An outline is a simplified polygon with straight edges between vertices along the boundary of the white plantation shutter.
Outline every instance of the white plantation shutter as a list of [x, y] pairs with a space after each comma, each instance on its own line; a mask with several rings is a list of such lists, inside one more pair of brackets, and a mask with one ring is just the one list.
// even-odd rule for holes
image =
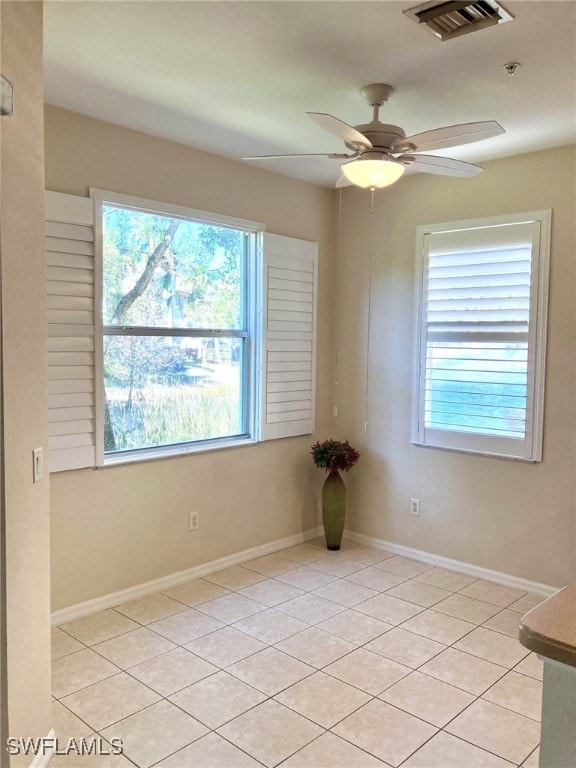
[[[94, 267], [95, 227], [92, 199], [51, 192], [46, 192], [47, 327], [48, 331], [49, 447], [51, 472], [96, 466], [97, 460], [97, 435], [103, 432], [102, 413], [94, 412], [101, 381], [95, 381], [95, 350], [99, 349], [100, 339], [95, 339], [95, 271]], [[254, 410], [255, 431], [249, 434], [263, 440], [309, 434], [314, 431], [315, 399], [315, 360], [317, 269], [317, 247], [315, 243], [266, 233], [263, 237], [263, 259], [248, 277], [251, 347], [255, 362], [260, 362], [261, 378], [251, 376], [249, 402], [262, 404]], [[256, 297], [262, 300], [262, 322], [257, 322]]]
[[317, 270], [317, 246], [312, 242], [265, 233], [264, 242], [263, 372], [263, 385], [261, 438], [265, 440], [307, 434], [314, 432], [315, 396], [315, 357]]
[[413, 443], [535, 460], [541, 458], [541, 442], [546, 306], [548, 220], [543, 213], [524, 217], [502, 217], [482, 226], [481, 222], [468, 222], [472, 226], [448, 225], [420, 229], [421, 249], [418, 274], [418, 319], [416, 388], [414, 402]]
[[46, 243], [48, 360], [49, 458], [51, 472], [93, 466], [95, 462], [94, 365], [94, 230], [92, 199], [46, 191]]

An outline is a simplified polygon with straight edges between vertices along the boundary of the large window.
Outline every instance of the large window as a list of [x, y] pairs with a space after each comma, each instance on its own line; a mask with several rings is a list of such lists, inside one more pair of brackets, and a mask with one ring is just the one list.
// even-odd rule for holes
[[46, 192], [46, 253], [50, 471], [60, 471], [245, 444], [249, 442], [309, 434], [314, 431], [317, 246], [311, 242], [264, 232], [263, 224], [93, 189], [90, 198]]
[[104, 447], [105, 454], [250, 435], [250, 337], [252, 330], [247, 311], [247, 293], [255, 234], [238, 229], [109, 203], [102, 204], [103, 301]]
[[541, 460], [548, 268], [549, 211], [418, 228], [416, 342], [413, 443], [535, 461]]

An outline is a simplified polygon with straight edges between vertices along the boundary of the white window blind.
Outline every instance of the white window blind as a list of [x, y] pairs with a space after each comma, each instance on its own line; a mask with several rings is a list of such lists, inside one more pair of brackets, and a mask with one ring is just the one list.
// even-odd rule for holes
[[87, 198], [46, 191], [46, 247], [48, 364], [49, 448], [49, 466], [51, 472], [94, 466], [95, 461], [94, 344], [94, 229], [92, 201]]
[[419, 229], [416, 383], [414, 401], [413, 443], [534, 460], [541, 459], [541, 446], [546, 310], [548, 217], [543, 213], [516, 217], [503, 217], [487, 222], [472, 222]]
[[317, 248], [315, 243], [266, 233], [264, 237], [263, 384], [261, 437], [265, 440], [312, 433], [314, 429], [315, 399], [315, 354], [317, 275]]

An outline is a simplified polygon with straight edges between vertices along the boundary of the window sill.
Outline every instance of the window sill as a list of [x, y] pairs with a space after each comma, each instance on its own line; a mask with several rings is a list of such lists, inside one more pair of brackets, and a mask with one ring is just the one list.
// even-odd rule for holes
[[542, 458], [533, 458], [505, 452], [499, 452], [495, 449], [485, 449], [428, 442], [424, 442], [414, 439], [410, 441], [412, 445], [428, 449], [432, 449], [464, 454], [521, 462], [529, 464], [534, 464], [539, 462]]
[[122, 465], [142, 463], [204, 453], [254, 445], [259, 442], [255, 439], [250, 437], [242, 436], [227, 440], [207, 441], [201, 445], [195, 445], [171, 446], [163, 448], [149, 449], [143, 449], [138, 451], [113, 454], [106, 457], [103, 464], [96, 466], [99, 470]]

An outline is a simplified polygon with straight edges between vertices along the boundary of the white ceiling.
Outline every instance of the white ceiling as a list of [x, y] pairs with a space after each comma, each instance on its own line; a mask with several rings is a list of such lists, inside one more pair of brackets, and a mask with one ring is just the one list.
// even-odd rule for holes
[[[382, 121], [402, 126], [408, 135], [446, 125], [494, 118], [506, 128], [506, 135], [438, 153], [474, 162], [573, 143], [576, 139], [576, 1], [501, 0], [515, 20], [442, 43], [401, 13], [416, 2], [331, 0], [201, 1], [46, 0], [45, 5], [45, 91], [47, 103], [232, 158], [255, 154], [346, 151], [341, 142], [306, 118], [305, 111], [328, 112], [353, 125], [370, 121], [371, 112], [358, 89], [371, 82], [388, 82], [396, 90], [380, 115]], [[333, 185], [338, 175], [338, 161], [321, 158], [260, 162], [260, 167], [321, 184]], [[502, 65], [515, 60], [522, 65], [514, 77], [507, 76]]]

